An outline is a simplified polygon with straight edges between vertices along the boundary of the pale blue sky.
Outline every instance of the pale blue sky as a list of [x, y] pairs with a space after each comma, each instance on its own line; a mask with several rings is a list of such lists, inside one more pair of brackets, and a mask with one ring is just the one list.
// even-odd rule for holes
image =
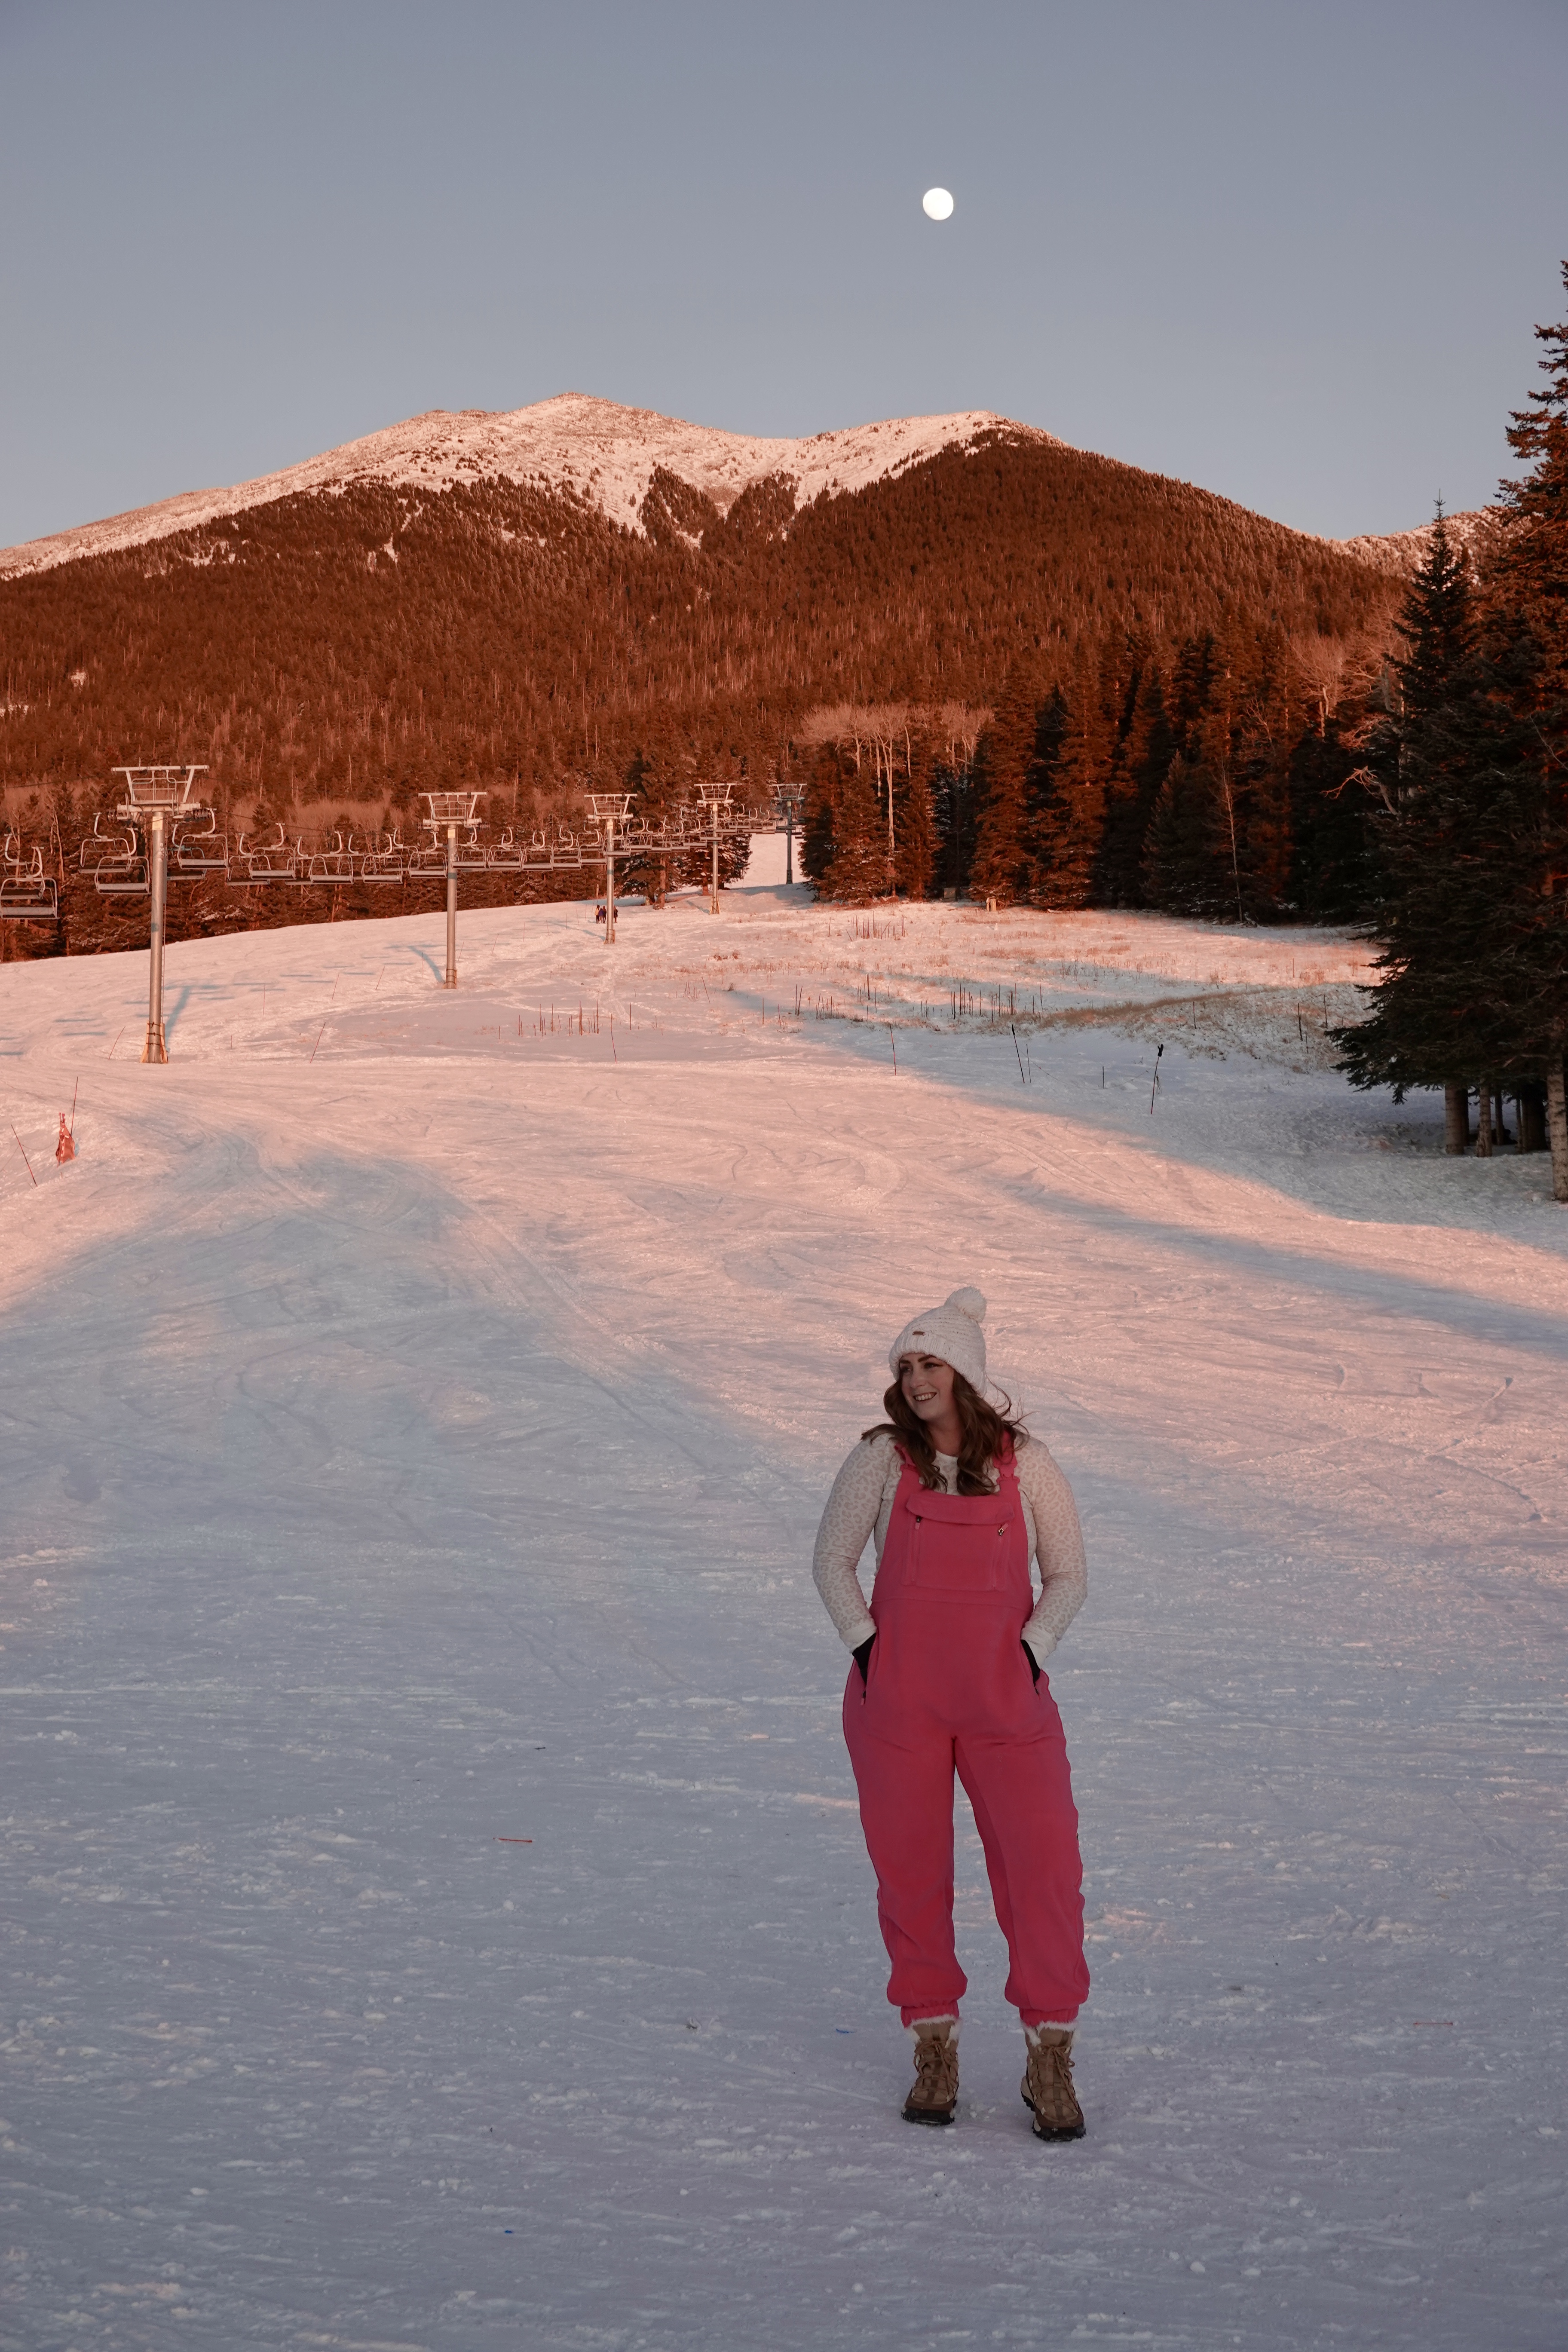
[[[1197, 482], [1299, 527], [1336, 535], [1419, 523], [1438, 490], [1460, 508], [1486, 499], [1507, 460], [1503, 424], [1534, 381], [1533, 323], [1563, 315], [1558, 258], [1568, 252], [1568, 6], [1563, 0], [1084, 0], [1084, 5], [796, 0], [787, 6], [374, 0], [0, 0], [0, 545], [195, 488], [262, 474], [428, 407], [510, 408], [571, 388], [745, 432], [799, 435], [894, 415], [989, 407], [1127, 461]], [[935, 226], [919, 206], [932, 182], [954, 191], [954, 218]]]

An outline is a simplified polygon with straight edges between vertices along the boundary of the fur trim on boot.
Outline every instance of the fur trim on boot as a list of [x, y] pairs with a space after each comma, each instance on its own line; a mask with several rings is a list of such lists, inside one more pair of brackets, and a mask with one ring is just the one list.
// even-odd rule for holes
[[914, 2039], [915, 2080], [901, 2109], [905, 2121], [943, 2126], [952, 2122], [958, 2091], [958, 2020], [950, 2018], [918, 2021], [910, 2028]]
[[1046, 2025], [1025, 2029], [1027, 2052], [1026, 2068], [1021, 2087], [1024, 2100], [1033, 2112], [1033, 2129], [1037, 2137], [1051, 2141], [1079, 2139], [1086, 2135], [1086, 2122], [1074, 2088], [1071, 2053], [1075, 2035], [1070, 2028]]

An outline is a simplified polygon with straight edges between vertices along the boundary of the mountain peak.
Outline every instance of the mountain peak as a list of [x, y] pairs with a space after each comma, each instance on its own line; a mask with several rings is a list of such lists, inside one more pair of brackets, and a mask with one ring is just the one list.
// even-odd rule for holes
[[795, 479], [796, 505], [861, 488], [992, 430], [1058, 446], [1054, 436], [986, 412], [891, 419], [798, 439], [742, 436], [570, 391], [512, 412], [432, 410], [267, 477], [226, 488], [195, 491], [0, 551], [0, 574], [20, 574], [145, 542], [303, 492], [332, 493], [358, 481], [377, 480], [437, 489], [490, 476], [572, 490], [640, 535], [642, 503], [656, 468], [663, 467], [701, 491], [724, 511], [752, 481], [780, 472]]

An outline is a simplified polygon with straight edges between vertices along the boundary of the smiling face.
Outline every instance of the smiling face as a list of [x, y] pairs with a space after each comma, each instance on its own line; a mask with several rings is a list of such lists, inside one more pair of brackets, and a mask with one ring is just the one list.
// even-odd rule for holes
[[901, 1393], [913, 1412], [925, 1425], [935, 1447], [944, 1453], [953, 1453], [962, 1438], [962, 1427], [953, 1401], [954, 1369], [944, 1360], [931, 1354], [906, 1354], [900, 1359], [899, 1372]]

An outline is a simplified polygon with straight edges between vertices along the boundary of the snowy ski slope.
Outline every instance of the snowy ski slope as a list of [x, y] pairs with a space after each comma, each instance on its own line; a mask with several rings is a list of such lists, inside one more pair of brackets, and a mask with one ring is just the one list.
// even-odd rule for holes
[[[5, 1906], [0, 2114], [0, 2336], [28, 2352], [299, 2346], [673, 2352], [1074, 2344], [1542, 2352], [1563, 2344], [1563, 1619], [1568, 1229], [1539, 1158], [1445, 1162], [1437, 1105], [1353, 1097], [1328, 1068], [1321, 1025], [1353, 1004], [1362, 951], [1339, 937], [930, 907], [858, 917], [762, 887], [626, 915], [613, 959], [580, 905], [464, 916], [459, 993], [438, 992], [441, 921], [426, 917], [177, 945], [169, 953], [170, 1066], [138, 1066], [144, 957], [6, 966], [0, 1007], [5, 1143], [0, 1590]], [[1034, 2143], [973, 1829], [960, 1837], [961, 1943], [971, 1974], [957, 2126], [911, 2132], [897, 2115], [907, 2075], [837, 1717], [847, 1663], [810, 1586], [809, 1547], [831, 1470], [877, 1410], [888, 1336], [962, 1279], [990, 1295], [992, 1362], [1071, 1475], [1087, 1526], [1092, 1595], [1053, 1665], [1083, 1813], [1093, 1990], [1078, 2067], [1091, 2135], [1078, 2147]], [[49, 1155], [79, 1078], [76, 1165]]]

